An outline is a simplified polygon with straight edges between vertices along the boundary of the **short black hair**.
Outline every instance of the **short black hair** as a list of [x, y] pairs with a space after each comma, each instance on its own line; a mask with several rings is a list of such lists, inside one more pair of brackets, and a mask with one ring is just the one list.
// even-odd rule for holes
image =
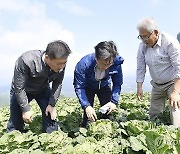
[[46, 54], [47, 55], [48, 55], [50, 59], [63, 58], [67, 58], [71, 52], [70, 48], [69, 47], [64, 41], [58, 40], [56, 41], [54, 41], [48, 44], [45, 52]]
[[112, 41], [105, 41], [98, 43], [95, 47], [95, 57], [98, 59], [106, 59], [112, 57], [116, 57], [118, 54], [117, 48], [114, 42]]

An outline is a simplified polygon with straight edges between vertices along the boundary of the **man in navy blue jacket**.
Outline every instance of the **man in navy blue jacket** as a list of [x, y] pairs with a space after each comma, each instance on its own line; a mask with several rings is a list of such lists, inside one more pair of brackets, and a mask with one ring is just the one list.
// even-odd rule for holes
[[180, 44], [180, 31], [177, 35], [177, 39], [179, 42]]
[[[95, 47], [95, 53], [89, 54], [83, 57], [77, 64], [74, 73], [74, 83], [75, 92], [78, 98], [82, 108], [84, 109], [84, 113], [82, 125], [84, 127], [88, 126], [87, 125], [88, 120], [93, 121], [97, 120], [97, 116], [93, 107], [95, 94], [96, 94], [100, 102], [100, 105], [104, 107], [104, 108], [108, 108], [108, 110], [104, 115], [103, 113], [102, 118], [109, 118], [109, 114], [114, 110], [116, 109], [116, 105], [117, 105], [121, 90], [121, 86], [123, 82], [121, 65], [124, 61], [122, 57], [118, 55], [117, 48], [113, 41], [106, 41], [98, 43]], [[112, 87], [111, 85], [112, 82]]]

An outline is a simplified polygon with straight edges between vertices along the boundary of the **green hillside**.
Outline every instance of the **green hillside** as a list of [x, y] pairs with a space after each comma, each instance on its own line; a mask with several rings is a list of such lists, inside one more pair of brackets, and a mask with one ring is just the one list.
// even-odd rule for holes
[[[32, 109], [34, 113], [34, 120], [30, 125], [26, 125], [26, 133], [21, 134], [20, 132], [16, 131], [7, 134], [6, 129], [7, 121], [9, 117], [9, 108], [7, 107], [0, 108], [0, 154], [8, 154], [6, 153], [14, 154], [20, 153], [21, 154], [57, 154], [61, 153], [66, 154], [122, 154], [169, 154], [173, 153], [176, 154], [180, 153], [180, 130], [177, 129], [170, 125], [169, 113], [167, 109], [159, 118], [154, 121], [150, 121], [148, 117], [149, 99], [149, 93], [146, 94], [144, 101], [140, 102], [136, 101], [136, 95], [132, 93], [127, 94], [122, 94], [117, 110], [111, 115], [111, 120], [97, 120], [96, 122], [90, 123], [88, 129], [81, 128], [80, 125], [82, 118], [82, 110], [77, 99], [71, 98], [60, 99], [57, 105], [58, 115], [59, 131], [51, 133], [52, 134], [41, 133], [41, 118], [40, 111], [35, 102], [31, 102]], [[97, 99], [95, 105], [98, 117], [99, 115], [98, 111], [99, 105]]]

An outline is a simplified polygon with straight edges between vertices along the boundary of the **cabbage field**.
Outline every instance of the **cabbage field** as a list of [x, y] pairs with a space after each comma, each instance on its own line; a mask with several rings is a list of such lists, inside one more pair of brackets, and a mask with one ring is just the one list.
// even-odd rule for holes
[[[14, 154], [80, 154], [180, 154], [180, 130], [170, 125], [170, 122], [168, 108], [166, 108], [165, 112], [153, 121], [150, 121], [148, 116], [149, 100], [150, 95], [147, 92], [143, 101], [141, 102], [137, 101], [135, 93], [129, 93], [127, 94], [122, 94], [116, 111], [111, 115], [110, 120], [101, 119], [89, 124], [87, 129], [80, 127], [83, 112], [76, 98], [70, 98], [60, 99], [57, 104], [59, 130], [50, 134], [41, 133], [41, 115], [39, 107], [36, 105], [36, 101], [31, 103], [31, 107], [34, 113], [34, 117], [33, 122], [25, 127], [26, 133], [21, 134], [20, 132], [14, 131], [10, 133], [6, 133], [6, 127], [9, 116], [9, 107], [4, 107], [0, 108], [0, 154], [8, 154], [6, 153]], [[97, 98], [95, 102], [95, 107], [98, 117], [100, 116], [98, 110], [100, 106]]]

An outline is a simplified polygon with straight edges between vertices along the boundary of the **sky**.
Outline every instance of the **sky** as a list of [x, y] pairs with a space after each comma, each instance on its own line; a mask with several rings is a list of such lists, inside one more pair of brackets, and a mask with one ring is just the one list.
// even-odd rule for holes
[[136, 56], [140, 40], [137, 39], [138, 33], [136, 27], [139, 20], [143, 18], [150, 17], [154, 18], [156, 20], [159, 30], [165, 31], [175, 37], [180, 30], [180, 0], [0, 0], [0, 88], [6, 87], [11, 84], [11, 80], [13, 75], [14, 64], [17, 58], [24, 52], [30, 50], [45, 50], [48, 43], [55, 40], [63, 40], [69, 45], [72, 52], [70, 56], [66, 68], [65, 77], [71, 81], [69, 83], [72, 87], [74, 69], [76, 64], [81, 58], [87, 54], [94, 52], [94, 48], [99, 42], [112, 40], [116, 43], [119, 53], [124, 59], [124, 63], [122, 66], [124, 78], [124, 82], [123, 87], [125, 88], [128, 84], [126, 79], [130, 77], [135, 84], [136, 68]]

